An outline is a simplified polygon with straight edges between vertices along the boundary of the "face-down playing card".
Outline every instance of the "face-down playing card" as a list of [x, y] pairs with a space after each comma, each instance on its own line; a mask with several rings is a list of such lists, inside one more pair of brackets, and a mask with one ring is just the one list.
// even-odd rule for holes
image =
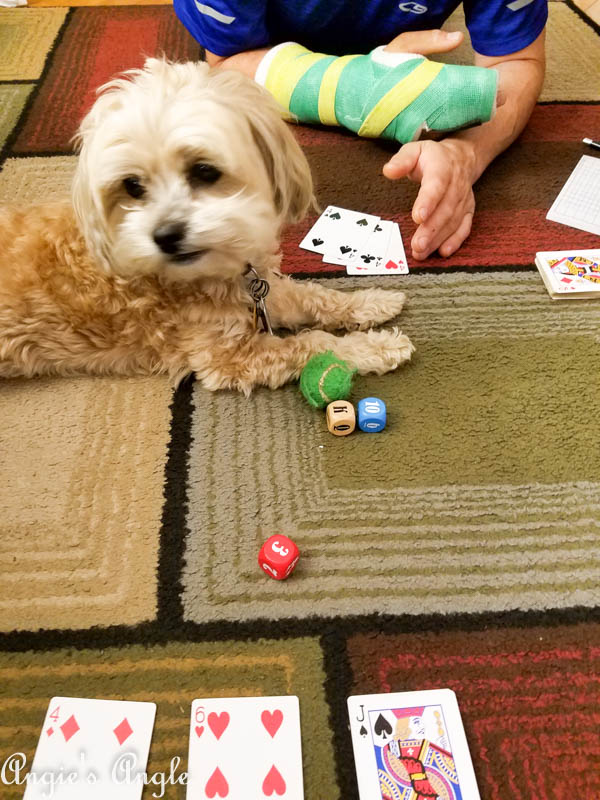
[[155, 703], [55, 697], [50, 701], [31, 769], [32, 778], [28, 783], [23, 800], [46, 800], [50, 797], [62, 800], [140, 800], [143, 789], [143, 774], [146, 769], [156, 710]]
[[427, 691], [357, 696], [348, 698], [348, 705], [359, 789], [361, 800], [461, 800], [480, 800], [475, 777], [455, 695], [450, 689]]
[[195, 700], [192, 705], [188, 766], [187, 800], [226, 798], [233, 800], [262, 800], [266, 798], [283, 798], [287, 800], [304, 800], [299, 708], [298, 698], [293, 696], [258, 698], [212, 698]]

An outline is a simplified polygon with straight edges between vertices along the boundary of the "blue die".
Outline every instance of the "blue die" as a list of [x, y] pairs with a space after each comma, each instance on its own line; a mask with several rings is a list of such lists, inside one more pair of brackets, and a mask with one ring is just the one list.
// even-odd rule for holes
[[385, 404], [381, 399], [373, 397], [368, 397], [359, 401], [358, 408], [358, 423], [361, 430], [365, 432], [378, 432], [384, 429], [386, 424], [386, 408]]

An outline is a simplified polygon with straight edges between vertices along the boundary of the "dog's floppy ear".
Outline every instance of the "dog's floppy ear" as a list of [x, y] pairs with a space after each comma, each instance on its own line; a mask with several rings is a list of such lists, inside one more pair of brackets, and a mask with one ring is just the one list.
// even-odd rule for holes
[[81, 148], [72, 186], [72, 203], [81, 229], [88, 245], [100, 266], [106, 269], [110, 267], [109, 250], [109, 231], [102, 200], [91, 178], [89, 167], [89, 159], [84, 141]]
[[255, 141], [263, 159], [272, 184], [275, 206], [282, 220], [289, 222], [301, 221], [311, 207], [316, 207], [310, 167], [288, 124], [283, 121], [281, 109], [269, 93], [255, 82], [238, 72], [216, 68], [211, 71], [211, 77], [215, 84], [215, 88], [226, 97], [235, 98], [236, 105], [248, 121]]
[[127, 106], [128, 96], [135, 84], [151, 74], [152, 69], [161, 69], [164, 63], [157, 59], [148, 59], [144, 69], [135, 69], [127, 71], [103, 85], [97, 91], [97, 97], [94, 103], [82, 121], [74, 140], [79, 156], [72, 187], [72, 200], [76, 215], [89, 247], [96, 257], [100, 265], [108, 269], [110, 265], [110, 252], [112, 241], [107, 215], [107, 199], [105, 193], [113, 178], [119, 178], [119, 167], [113, 177], [104, 167], [102, 174], [99, 173], [100, 155], [109, 146], [114, 143], [114, 136], [105, 122], [111, 113], [119, 112]]
[[98, 151], [103, 145], [101, 140], [100, 125], [107, 113], [122, 105], [122, 90], [130, 82], [121, 78], [99, 88], [99, 95], [94, 104], [82, 121], [74, 140], [79, 157], [72, 185], [72, 201], [79, 224], [89, 247], [100, 265], [107, 269], [110, 267], [110, 233], [106, 213], [104, 198], [102, 194], [100, 177], [95, 169], [98, 159]]

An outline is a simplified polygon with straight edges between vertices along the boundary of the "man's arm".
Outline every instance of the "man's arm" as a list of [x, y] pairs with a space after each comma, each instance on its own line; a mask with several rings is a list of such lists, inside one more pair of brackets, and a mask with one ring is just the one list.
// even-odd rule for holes
[[[384, 167], [384, 175], [393, 180], [406, 177], [422, 185], [412, 210], [413, 219], [418, 226], [411, 242], [413, 257], [421, 261], [438, 248], [442, 256], [449, 256], [458, 249], [470, 233], [475, 206], [472, 186], [492, 160], [513, 142], [525, 126], [534, 107], [543, 82], [545, 67], [545, 38], [543, 32], [532, 44], [518, 52], [503, 57], [488, 57], [476, 54], [475, 65], [496, 68], [499, 73], [499, 94], [502, 104], [491, 121], [471, 129], [452, 134], [440, 141], [424, 140], [405, 144]], [[454, 49], [463, 38], [461, 33], [450, 34], [444, 31], [424, 31], [400, 34], [386, 49], [398, 52], [417, 52], [425, 55]], [[224, 58], [206, 51], [207, 62], [213, 66], [236, 69], [253, 78], [260, 62], [268, 48], [240, 53]]]
[[479, 176], [497, 155], [504, 150], [514, 141], [524, 128], [534, 108], [542, 88], [545, 74], [545, 29], [532, 44], [516, 53], [500, 57], [488, 57], [475, 53], [475, 65], [496, 68], [499, 73], [499, 84], [505, 99], [504, 104], [498, 109], [494, 119], [479, 129], [466, 131], [456, 137], [466, 142], [471, 142], [477, 151]]
[[267, 52], [269, 48], [263, 48], [265, 49], [253, 50], [239, 53], [229, 57], [221, 57], [206, 50], [206, 60], [210, 66], [215, 66], [230, 69], [234, 69], [243, 73], [249, 77], [254, 79], [259, 63]]
[[[393, 41], [399, 44], [395, 47], [388, 45], [387, 49], [405, 52], [412, 52], [430, 54], [447, 51], [454, 48], [460, 44], [463, 38], [461, 33], [448, 33], [441, 31], [425, 31], [402, 34]], [[264, 48], [239, 53], [229, 57], [219, 56], [206, 50], [206, 58], [208, 65], [235, 69], [254, 79], [258, 66], [264, 55], [268, 52], [270, 48]], [[489, 64], [482, 64], [483, 67]]]
[[420, 261], [439, 248], [442, 256], [448, 256], [457, 250], [470, 233], [475, 204], [472, 186], [495, 157], [512, 143], [524, 128], [532, 112], [542, 87], [545, 70], [545, 35], [544, 31], [532, 44], [518, 52], [500, 57], [487, 57], [476, 54], [475, 65], [496, 68], [499, 73], [499, 88], [504, 101], [491, 121], [477, 127], [452, 134], [440, 141], [429, 140], [407, 143], [384, 167], [384, 174], [391, 179], [406, 177], [422, 185], [412, 210], [413, 220], [419, 225], [411, 241], [413, 256]]

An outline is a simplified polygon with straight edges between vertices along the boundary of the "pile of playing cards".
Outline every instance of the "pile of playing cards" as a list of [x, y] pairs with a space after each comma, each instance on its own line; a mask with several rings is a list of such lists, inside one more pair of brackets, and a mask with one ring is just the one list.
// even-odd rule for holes
[[595, 250], [563, 251], [546, 251], [536, 253], [535, 261], [548, 292], [553, 299], [587, 299], [593, 296], [600, 297], [600, 249]]
[[398, 224], [372, 215], [329, 205], [298, 246], [302, 248], [322, 255], [324, 263], [346, 266], [346, 270], [348, 275], [403, 274], [409, 273], [401, 235]]
[[[154, 703], [61, 697], [55, 697], [50, 702], [39, 740], [24, 798], [33, 800], [140, 800], [145, 783], [161, 785], [165, 776], [162, 772], [147, 776], [146, 770], [157, 707]], [[190, 721], [186, 795], [189, 800], [220, 798], [259, 800], [266, 798], [283, 798], [287, 800], [304, 800], [299, 703], [296, 696], [269, 697], [197, 699], [193, 702]]]
[[[155, 703], [55, 697], [50, 702], [26, 788], [24, 800], [140, 800], [145, 784], [163, 788], [154, 797], [173, 796], [171, 791], [164, 792], [165, 785], [187, 784], [186, 800], [212, 800], [216, 798], [235, 800], [304, 800], [299, 700], [294, 696], [194, 699], [191, 711], [187, 773], [146, 773], [156, 709]], [[456, 697], [451, 690], [441, 690], [358, 696], [347, 698], [360, 800], [415, 800], [421, 798], [452, 800], [480, 800]]]

